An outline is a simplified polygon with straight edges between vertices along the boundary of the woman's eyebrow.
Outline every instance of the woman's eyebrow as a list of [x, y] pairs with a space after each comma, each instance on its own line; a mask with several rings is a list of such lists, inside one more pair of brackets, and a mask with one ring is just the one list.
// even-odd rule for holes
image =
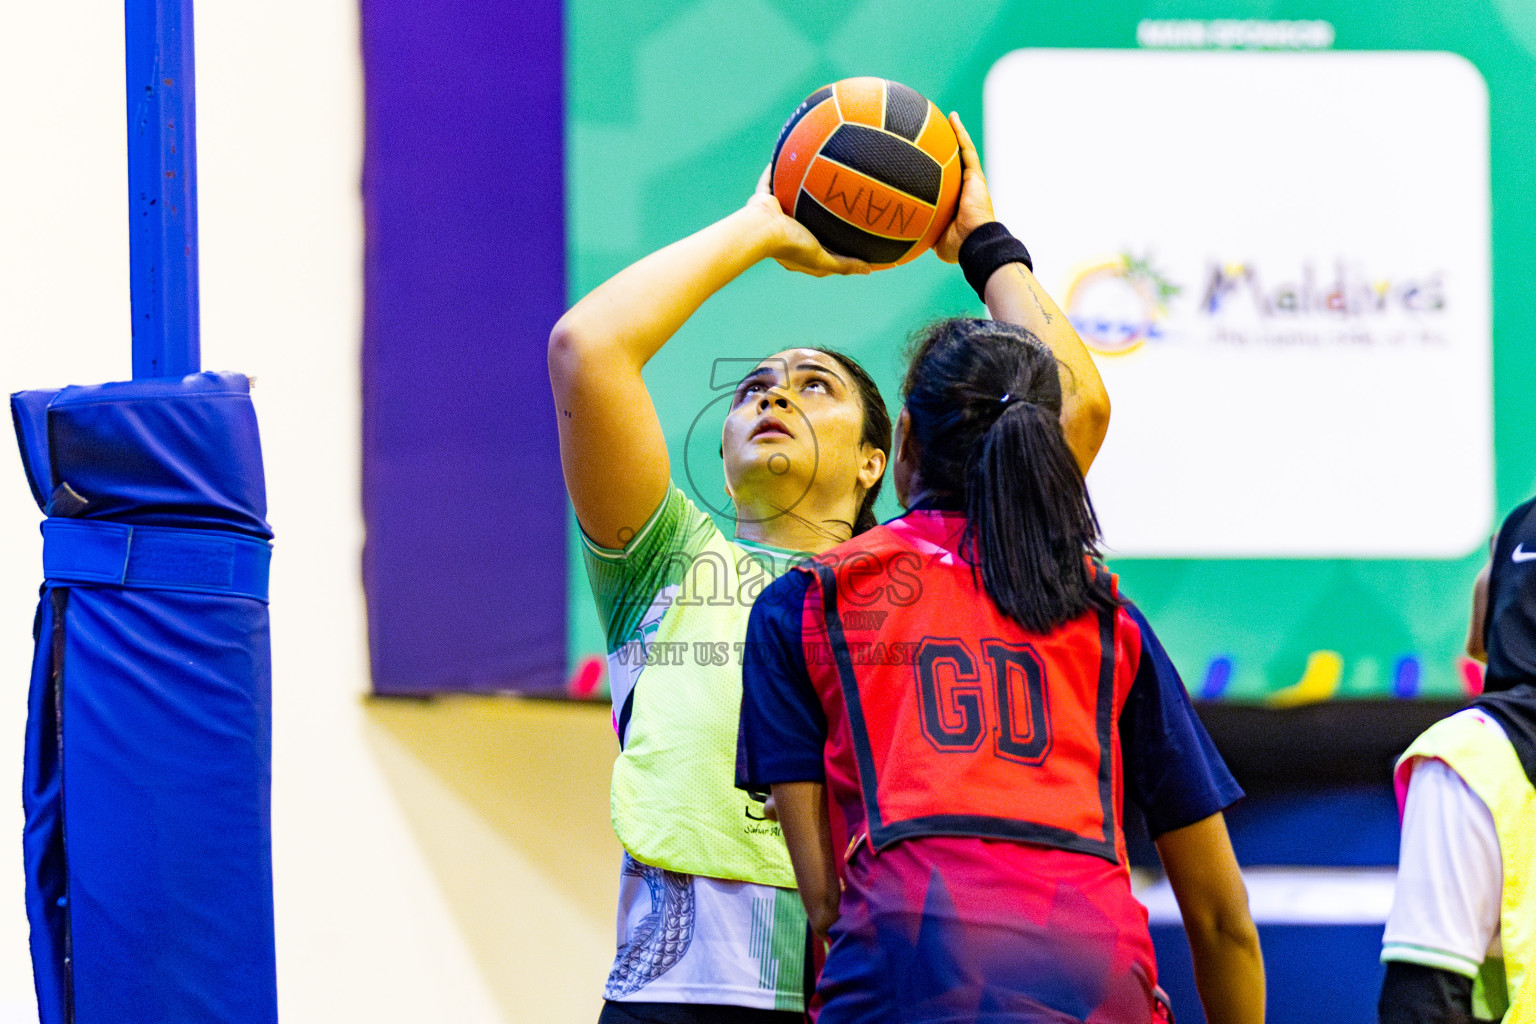
[[829, 376], [835, 379], [841, 384], [846, 384], [842, 377], [835, 371], [823, 365], [811, 362], [804, 362], [796, 366], [796, 370], [808, 370], [820, 372]]
[[810, 370], [815, 373], [819, 373], [837, 381], [838, 386], [844, 388], [848, 387], [848, 383], [838, 371], [824, 366], [818, 362], [803, 362], [795, 370]]

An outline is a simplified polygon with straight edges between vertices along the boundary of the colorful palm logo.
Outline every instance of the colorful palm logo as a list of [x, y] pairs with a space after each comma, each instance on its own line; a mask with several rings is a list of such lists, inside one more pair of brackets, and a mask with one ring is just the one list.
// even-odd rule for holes
[[1168, 301], [1182, 290], [1153, 267], [1150, 256], [1139, 259], [1126, 252], [1116, 259], [1091, 265], [1079, 273], [1069, 286], [1064, 304], [1069, 318], [1087, 346], [1096, 353], [1104, 355], [1122, 355], [1133, 351], [1149, 340], [1163, 337], [1162, 322], [1166, 317]]

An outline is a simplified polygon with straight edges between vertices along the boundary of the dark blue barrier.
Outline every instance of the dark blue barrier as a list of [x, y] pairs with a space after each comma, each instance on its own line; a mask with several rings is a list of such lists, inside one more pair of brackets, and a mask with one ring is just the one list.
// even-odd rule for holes
[[[1396, 798], [1389, 779], [1375, 785], [1355, 785], [1303, 790], [1253, 792], [1225, 812], [1226, 822], [1237, 858], [1244, 867], [1274, 865], [1300, 867], [1392, 867], [1397, 863], [1399, 832]], [[1156, 852], [1134, 807], [1125, 809], [1126, 832], [1131, 862], [1138, 867], [1159, 868]]]
[[[1266, 1024], [1377, 1024], [1376, 1004], [1385, 970], [1379, 962], [1383, 925], [1316, 925], [1260, 924], [1259, 931], [1265, 958], [1268, 991]], [[1177, 1024], [1206, 1024], [1195, 987], [1189, 952], [1182, 925], [1157, 923], [1150, 928], [1157, 955], [1160, 982], [1169, 995]]]

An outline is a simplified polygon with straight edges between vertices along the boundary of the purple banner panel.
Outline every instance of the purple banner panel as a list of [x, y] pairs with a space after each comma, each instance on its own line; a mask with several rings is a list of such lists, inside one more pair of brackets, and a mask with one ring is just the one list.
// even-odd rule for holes
[[546, 336], [565, 306], [563, 43], [561, 0], [527, 0], [514, 4], [361, 0], [367, 131], [363, 183], [366, 222], [363, 384], [363, 498], [367, 537], [363, 558], [374, 688], [380, 694], [515, 690], [548, 693], [562, 689], [566, 654], [566, 506], [545, 357]]

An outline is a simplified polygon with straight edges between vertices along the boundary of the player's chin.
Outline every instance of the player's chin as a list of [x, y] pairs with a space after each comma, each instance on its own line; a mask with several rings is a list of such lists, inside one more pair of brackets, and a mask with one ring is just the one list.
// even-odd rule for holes
[[785, 486], [802, 485], [815, 473], [815, 458], [808, 453], [801, 451], [799, 444], [780, 442], [774, 443], [753, 443], [742, 455], [735, 468], [735, 475], [741, 486], [777, 490]]

